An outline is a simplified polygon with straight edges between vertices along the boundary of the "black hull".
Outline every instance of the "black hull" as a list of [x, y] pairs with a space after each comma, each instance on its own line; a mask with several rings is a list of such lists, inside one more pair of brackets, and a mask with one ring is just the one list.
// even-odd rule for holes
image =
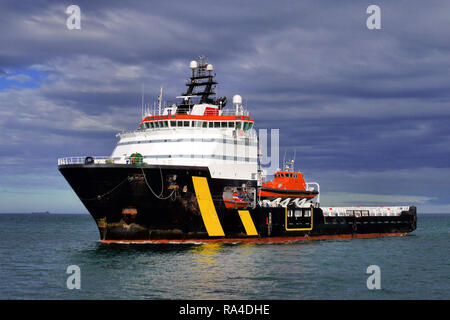
[[[416, 212], [414, 207], [398, 216], [338, 217], [324, 217], [321, 208], [313, 208], [311, 212], [303, 212], [300, 216], [285, 208], [275, 208], [251, 207], [247, 208], [250, 220], [257, 232], [250, 233], [244, 220], [237, 209], [226, 209], [223, 197], [224, 187], [239, 187], [245, 184], [247, 188], [256, 188], [256, 181], [212, 179], [206, 167], [193, 167], [108, 164], [102, 165], [83, 165], [60, 165], [59, 169], [90, 213], [96, 222], [103, 242], [170, 240], [234, 241], [238, 239], [245, 241], [258, 241], [268, 239], [315, 239], [340, 237], [347, 238], [389, 235], [404, 235], [416, 229]], [[207, 181], [219, 223], [223, 230], [224, 236], [210, 236], [206, 227], [206, 223], [199, 206], [192, 177], [204, 177]], [[125, 208], [134, 208], [134, 214], [127, 214]], [[168, 181], [176, 174], [176, 181]]]

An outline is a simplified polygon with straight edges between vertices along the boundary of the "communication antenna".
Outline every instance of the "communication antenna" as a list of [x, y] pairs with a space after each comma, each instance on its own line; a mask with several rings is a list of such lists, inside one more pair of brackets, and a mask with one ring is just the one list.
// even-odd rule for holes
[[161, 85], [160, 89], [160, 93], [158, 97], [158, 107], [159, 115], [161, 115], [161, 110], [162, 100], [162, 96], [163, 88]]
[[141, 106], [141, 120], [144, 116], [144, 86], [142, 83], [142, 91]]
[[295, 163], [296, 153], [296, 149], [294, 149], [294, 155], [293, 164], [293, 168], [294, 170]]

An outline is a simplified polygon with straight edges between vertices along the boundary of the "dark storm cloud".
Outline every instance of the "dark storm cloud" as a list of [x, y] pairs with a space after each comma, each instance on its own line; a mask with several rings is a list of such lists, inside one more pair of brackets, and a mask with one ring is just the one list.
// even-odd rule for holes
[[[6, 70], [37, 70], [47, 75], [36, 89], [14, 88], [0, 91], [0, 168], [9, 174], [41, 171], [53, 176], [55, 158], [67, 155], [109, 154], [113, 148], [115, 133], [122, 129], [134, 129], [139, 121], [141, 88], [144, 83], [147, 103], [152, 104], [160, 86], [164, 86], [164, 99], [169, 100], [185, 91], [184, 80], [189, 75], [188, 62], [201, 54], [207, 55], [217, 74], [219, 96], [242, 94], [259, 128], [280, 128], [281, 156], [287, 147], [297, 149], [298, 167], [321, 177], [335, 193], [339, 188], [319, 172], [325, 172], [334, 177], [332, 170], [347, 172], [347, 178], [355, 180], [349, 172], [385, 171], [393, 182], [396, 178], [393, 171], [448, 167], [450, 134], [446, 120], [450, 118], [449, 97], [450, 44], [447, 39], [450, 29], [448, 22], [449, 3], [442, 1], [376, 1], [382, 11], [382, 29], [371, 31], [366, 28], [366, 10], [371, 1], [323, 1], [189, 1], [77, 1], [82, 13], [81, 30], [68, 30], [65, 25], [68, 16], [64, 11], [69, 4], [55, 1], [1, 1], [0, 6], [0, 43], [4, 44], [0, 50], [0, 77], [7, 77]], [[361, 183], [362, 179], [376, 179], [372, 176], [361, 174], [355, 188], [350, 181], [342, 184], [341, 190], [376, 192], [380, 184]], [[9, 154], [14, 154], [21, 164], [10, 162]], [[397, 194], [412, 192], [403, 185]], [[437, 202], [448, 203], [449, 199], [441, 195]]]

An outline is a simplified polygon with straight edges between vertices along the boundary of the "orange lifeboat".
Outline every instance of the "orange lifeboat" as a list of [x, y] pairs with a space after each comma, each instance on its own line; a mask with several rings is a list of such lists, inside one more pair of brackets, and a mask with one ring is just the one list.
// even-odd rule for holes
[[239, 196], [237, 192], [234, 192], [232, 195], [231, 199], [224, 199], [224, 202], [227, 209], [238, 209], [245, 208], [249, 206], [249, 202], [243, 200], [242, 197]]
[[262, 199], [289, 198], [301, 198], [311, 199], [317, 196], [320, 193], [316, 190], [306, 190], [306, 184], [304, 178], [304, 174], [300, 172], [288, 171], [279, 171], [274, 174], [273, 180], [263, 183], [258, 192], [258, 196]]

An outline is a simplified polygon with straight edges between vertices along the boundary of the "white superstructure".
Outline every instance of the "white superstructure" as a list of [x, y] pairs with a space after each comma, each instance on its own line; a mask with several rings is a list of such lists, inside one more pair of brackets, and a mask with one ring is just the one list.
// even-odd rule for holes
[[[140, 154], [143, 162], [149, 165], [167, 165], [197, 167], [208, 167], [212, 178], [252, 180], [257, 180], [258, 164], [258, 139], [254, 126], [254, 122], [242, 105], [242, 99], [240, 95], [233, 96], [233, 106], [225, 110], [226, 98], [213, 99], [208, 96], [214, 95], [215, 84], [212, 64], [207, 65], [201, 57], [200, 61], [191, 61], [192, 76], [187, 85], [189, 87], [186, 93], [178, 97], [182, 102], [178, 105], [174, 104], [161, 108], [161, 101], [162, 91], [160, 91], [158, 114], [144, 116], [137, 131], [116, 134], [119, 139], [116, 147], [111, 155], [111, 160], [115, 163], [130, 163], [132, 154]], [[203, 91], [193, 90], [201, 86], [205, 87]], [[200, 101], [194, 102], [196, 97], [201, 97]]]
[[230, 116], [164, 115], [146, 117], [141, 124], [141, 128], [137, 131], [117, 134], [119, 141], [111, 156], [115, 163], [126, 163], [130, 161], [130, 156], [135, 153], [141, 154], [145, 163], [151, 165], [168, 165], [209, 167], [212, 178], [256, 180], [257, 166], [257, 134], [253, 127], [253, 121], [247, 116], [238, 115]]

